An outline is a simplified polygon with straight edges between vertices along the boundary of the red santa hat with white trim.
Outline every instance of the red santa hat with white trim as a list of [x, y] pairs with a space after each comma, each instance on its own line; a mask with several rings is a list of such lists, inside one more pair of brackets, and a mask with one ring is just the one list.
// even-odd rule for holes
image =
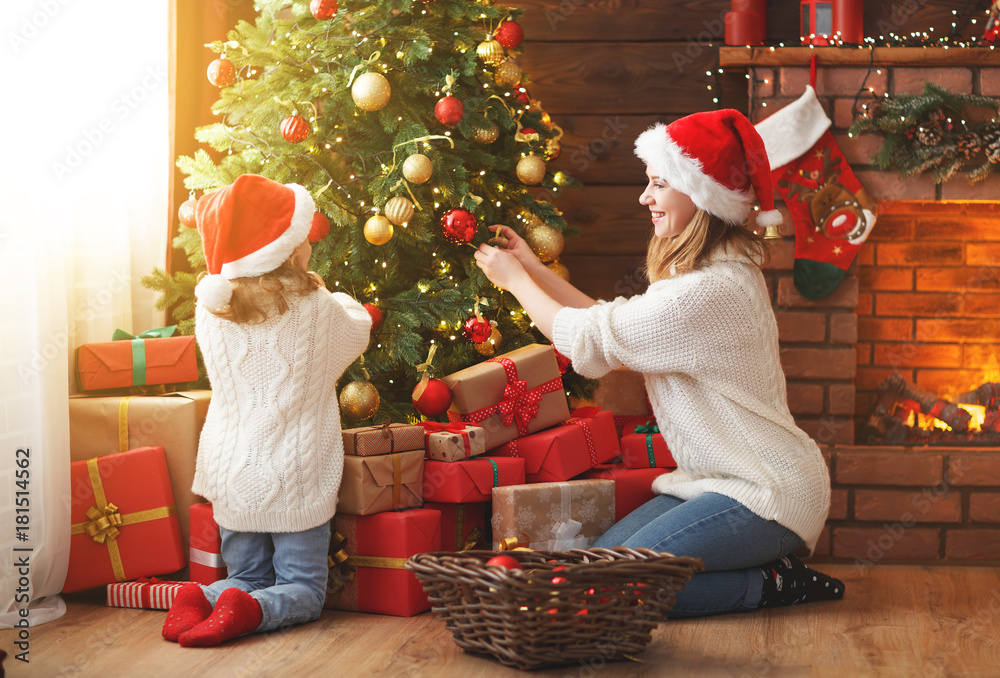
[[672, 187], [688, 195], [697, 207], [732, 224], [744, 224], [752, 209], [755, 195], [761, 207], [756, 219], [758, 226], [780, 225], [784, 217], [774, 208], [774, 192], [768, 159], [762, 139], [750, 121], [741, 113], [731, 108], [688, 115], [667, 125], [658, 124], [642, 133], [636, 140], [635, 152], [657, 175]]
[[305, 188], [297, 184], [281, 184], [263, 176], [250, 174], [239, 176], [232, 184], [200, 198], [196, 207], [196, 224], [202, 240], [208, 275], [199, 282], [195, 289], [196, 298], [210, 309], [221, 310], [230, 302], [233, 287], [229, 281], [235, 278], [259, 276], [273, 271], [286, 261], [305, 239], [315, 241], [326, 221], [315, 209], [314, 200]]

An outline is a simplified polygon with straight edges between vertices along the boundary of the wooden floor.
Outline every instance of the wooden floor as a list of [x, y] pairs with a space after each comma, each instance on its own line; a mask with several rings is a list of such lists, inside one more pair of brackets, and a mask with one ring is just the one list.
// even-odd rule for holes
[[[935, 567], [884, 565], [862, 572], [849, 565], [825, 565], [820, 568], [846, 581], [847, 595], [843, 601], [812, 604], [755, 613], [667, 622], [659, 626], [641, 662], [600, 663], [534, 672], [533, 676], [721, 676], [747, 678], [798, 676], [1000, 676], [1000, 570], [993, 568]], [[526, 675], [490, 660], [461, 653], [441, 622], [430, 612], [410, 619], [327, 611], [320, 621], [283, 632], [245, 637], [216, 649], [186, 649], [159, 637], [164, 612], [104, 607], [102, 599], [92, 594], [67, 595], [68, 612], [62, 619], [30, 630], [30, 666], [8, 657], [4, 663], [8, 676], [79, 676], [165, 678], [252, 676], [418, 677], [465, 678]], [[0, 631], [0, 647], [13, 656], [13, 631]]]

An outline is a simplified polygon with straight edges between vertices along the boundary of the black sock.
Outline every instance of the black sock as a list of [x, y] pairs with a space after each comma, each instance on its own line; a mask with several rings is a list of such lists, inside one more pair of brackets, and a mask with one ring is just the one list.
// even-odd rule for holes
[[764, 579], [761, 600], [758, 607], [776, 607], [820, 600], [837, 600], [843, 597], [845, 588], [843, 583], [839, 580], [809, 568], [796, 557], [791, 555], [764, 565], [761, 569]]

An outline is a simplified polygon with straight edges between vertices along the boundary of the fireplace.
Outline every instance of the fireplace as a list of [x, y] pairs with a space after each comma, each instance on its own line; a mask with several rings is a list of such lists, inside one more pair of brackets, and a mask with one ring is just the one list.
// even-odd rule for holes
[[856, 96], [863, 82], [877, 94], [918, 93], [926, 80], [953, 90], [1000, 97], [1000, 56], [985, 50], [882, 48], [875, 49], [734, 47], [721, 49], [720, 62], [727, 73], [749, 76], [749, 111], [755, 123], [797, 98], [809, 81], [809, 56], [818, 55], [817, 93], [833, 124], [832, 133], [864, 187], [879, 201], [878, 221], [848, 275], [832, 295], [812, 302], [798, 294], [793, 284], [794, 232], [787, 211], [782, 240], [772, 243], [772, 260], [765, 272], [779, 325], [782, 360], [787, 380], [789, 405], [798, 423], [820, 444], [831, 471], [832, 503], [828, 523], [817, 548], [818, 557], [853, 562], [862, 569], [876, 562], [1000, 562], [1000, 432], [950, 429], [943, 421], [997, 424], [987, 415], [1000, 401], [979, 404], [958, 402], [980, 387], [1000, 380], [1000, 176], [972, 186], [960, 176], [937, 186], [923, 175], [906, 181], [872, 166], [870, 159], [881, 140], [876, 136], [847, 137]]

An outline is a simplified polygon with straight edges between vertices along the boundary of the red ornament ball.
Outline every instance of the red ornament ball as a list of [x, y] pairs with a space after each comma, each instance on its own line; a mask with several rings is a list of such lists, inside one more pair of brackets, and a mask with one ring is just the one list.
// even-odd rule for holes
[[519, 47], [523, 40], [524, 34], [522, 27], [516, 22], [507, 20], [501, 23], [494, 35], [495, 39], [505, 48], [512, 49]]
[[381, 328], [384, 318], [382, 310], [373, 304], [367, 303], [362, 305], [367, 311], [371, 317], [372, 321], [371, 332], [376, 332]]
[[476, 217], [470, 212], [462, 208], [452, 208], [443, 214], [440, 221], [443, 236], [449, 243], [458, 245], [470, 242], [476, 233], [477, 227]]
[[464, 104], [457, 98], [449, 94], [437, 101], [435, 108], [435, 116], [440, 123], [449, 126], [454, 126], [463, 119], [465, 110]]
[[337, 0], [312, 0], [310, 4], [310, 12], [317, 20], [327, 20], [335, 16], [338, 10], [338, 4]]
[[473, 316], [464, 323], [463, 332], [467, 339], [476, 344], [480, 344], [488, 340], [492, 336], [493, 327], [488, 321]]
[[510, 570], [521, 570], [522, 568], [519, 562], [514, 558], [508, 555], [499, 555], [493, 557], [486, 561], [486, 565], [495, 565]]
[[196, 208], [197, 200], [192, 197], [182, 203], [178, 211], [178, 216], [180, 223], [182, 226], [191, 228], [196, 226]]
[[211, 62], [207, 70], [207, 77], [211, 84], [220, 87], [225, 87], [230, 85], [236, 80], [236, 73], [234, 65], [229, 61], [223, 58], [219, 58]]
[[281, 133], [284, 139], [292, 143], [298, 143], [306, 139], [309, 135], [311, 131], [309, 125], [303, 117], [298, 115], [293, 115], [285, 118], [282, 122], [280, 128]]
[[522, 91], [514, 98], [518, 103], [526, 106], [530, 105], [531, 101], [530, 95], [527, 90], [522, 88]]
[[425, 381], [421, 380], [414, 389], [412, 396], [412, 403], [417, 412], [426, 417], [432, 419], [442, 416], [450, 407], [452, 400], [452, 394], [449, 387], [440, 379], [432, 378]]
[[310, 230], [308, 236], [308, 241], [314, 243], [319, 242], [325, 238], [329, 234], [330, 228], [330, 223], [327, 217], [323, 213], [316, 211], [313, 216]]

